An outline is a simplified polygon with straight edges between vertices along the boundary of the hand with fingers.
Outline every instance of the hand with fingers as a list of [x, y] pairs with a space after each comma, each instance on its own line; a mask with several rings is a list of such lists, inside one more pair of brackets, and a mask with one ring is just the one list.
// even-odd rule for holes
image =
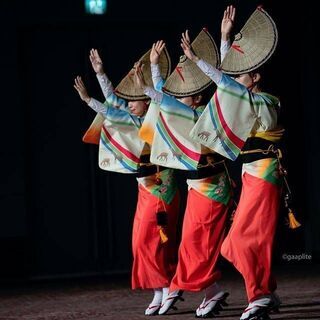
[[88, 95], [87, 90], [80, 76], [77, 76], [75, 79], [74, 83], [74, 87], [77, 91], [81, 99], [87, 103], [88, 104], [92, 98]]
[[135, 80], [137, 84], [141, 89], [145, 89], [147, 86], [147, 85], [144, 78], [143, 72], [143, 68], [144, 66], [140, 60], [139, 62], [135, 64]]
[[183, 34], [182, 32], [181, 44], [182, 50], [183, 48], [184, 53], [187, 57], [188, 58], [194, 62], [197, 62], [199, 59], [193, 50], [191, 45], [190, 43], [190, 39], [188, 30], [186, 30]]
[[93, 68], [96, 73], [100, 75], [104, 74], [103, 64], [97, 49], [91, 49], [90, 51], [89, 58]]
[[236, 10], [234, 6], [230, 5], [231, 6], [227, 6], [226, 11], [225, 9], [224, 14], [221, 23], [221, 31], [222, 39], [226, 41], [229, 40], [231, 31], [233, 27], [235, 16]]
[[161, 53], [165, 47], [165, 42], [162, 40], [160, 40], [158, 41], [152, 45], [152, 48], [150, 54], [150, 60], [151, 64], [158, 64]]

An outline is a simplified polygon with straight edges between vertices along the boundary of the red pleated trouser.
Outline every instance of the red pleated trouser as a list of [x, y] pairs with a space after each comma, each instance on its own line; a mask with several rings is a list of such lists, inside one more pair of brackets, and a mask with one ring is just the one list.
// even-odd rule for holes
[[278, 216], [280, 197], [280, 187], [264, 180], [253, 176], [245, 172], [242, 178], [242, 189], [240, 199], [231, 228], [227, 236], [222, 245], [221, 252], [223, 256], [233, 264], [242, 275], [244, 279], [249, 303], [262, 296], [269, 294], [276, 289], [276, 282], [271, 272], [272, 252], [274, 237]]
[[[132, 288], [135, 289], [139, 288], [144, 289], [153, 288], [168, 287], [176, 268], [177, 258], [176, 228], [179, 209], [179, 194], [177, 193], [171, 203], [167, 204], [161, 201], [147, 190], [143, 186], [139, 184], [138, 199], [133, 226], [132, 245], [133, 255], [132, 278]], [[165, 229], [168, 238], [168, 242], [162, 243], [159, 232], [159, 228], [157, 224], [157, 212], [166, 211], [168, 215], [168, 225]]]
[[212, 284], [221, 277], [220, 271], [216, 269], [216, 265], [224, 235], [227, 212], [227, 206], [221, 203], [215, 201], [199, 193], [191, 188], [188, 193], [187, 204], [183, 222], [182, 237], [179, 249], [177, 269], [170, 286], [170, 291], [181, 289], [189, 291], [200, 291]]

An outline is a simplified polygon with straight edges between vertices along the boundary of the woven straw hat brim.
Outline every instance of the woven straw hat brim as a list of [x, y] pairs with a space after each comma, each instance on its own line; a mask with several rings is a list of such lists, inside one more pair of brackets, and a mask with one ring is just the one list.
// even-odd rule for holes
[[[120, 82], [117, 86], [114, 91], [116, 95], [127, 100], [132, 101], [143, 100], [150, 98], [144, 94], [143, 89], [137, 86], [134, 75], [135, 67], [133, 67], [129, 72]], [[166, 79], [169, 75], [171, 70], [171, 62], [169, 54], [165, 47], [159, 58], [159, 63], [160, 71], [162, 78]], [[143, 65], [143, 73], [145, 81], [148, 86], [153, 87], [152, 77], [150, 63], [150, 55], [151, 49], [139, 59]]]
[[201, 92], [202, 91], [212, 84], [212, 80], [202, 72], [198, 66], [193, 62], [185, 56], [182, 56], [179, 63], [173, 72], [169, 77], [165, 83], [163, 87], [163, 91], [171, 95], [178, 97], [182, 97], [191, 96]]
[[[184, 97], [198, 94], [212, 84], [212, 80], [201, 71], [197, 65], [185, 56], [181, 56], [180, 61], [173, 72], [168, 78], [163, 87], [163, 91], [171, 95], [178, 97]], [[194, 40], [191, 45], [197, 56], [198, 56], [215, 67], [219, 66], [219, 55], [217, 47], [213, 39], [207, 30], [203, 29]]]
[[247, 73], [256, 69], [263, 65], [272, 55], [274, 53], [278, 40], [278, 34], [275, 22], [273, 20], [267, 12], [260, 7], [258, 7], [249, 18], [244, 26], [238, 34], [236, 35], [234, 40], [221, 65], [221, 69], [224, 73], [231, 74], [238, 74]]

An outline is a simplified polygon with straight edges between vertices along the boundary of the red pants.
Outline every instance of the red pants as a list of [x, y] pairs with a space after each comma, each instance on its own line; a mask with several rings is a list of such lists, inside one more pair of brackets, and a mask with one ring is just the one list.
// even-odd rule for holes
[[255, 300], [259, 297], [273, 292], [276, 288], [276, 283], [271, 273], [272, 251], [274, 236], [276, 228], [280, 198], [280, 187], [264, 180], [253, 176], [245, 172], [242, 178], [242, 189], [240, 199], [231, 228], [222, 246], [221, 251], [222, 255], [232, 263], [242, 275], [244, 279], [249, 303]]
[[210, 285], [220, 278], [220, 271], [217, 270], [216, 265], [224, 235], [226, 218], [227, 208], [224, 204], [215, 201], [191, 189], [188, 193], [187, 204], [183, 223], [182, 238], [179, 249], [178, 262], [177, 269], [170, 286], [170, 291], [179, 289], [191, 291], [198, 291], [202, 290]]
[[[132, 247], [133, 252], [132, 285], [132, 289], [143, 288], [141, 289], [153, 288], [168, 287], [170, 283], [176, 267], [177, 255], [176, 230], [177, 219], [179, 211], [179, 197], [178, 192], [170, 204], [165, 204], [152, 194], [146, 190], [143, 186], [139, 185], [138, 198], [137, 206], [133, 224]], [[166, 233], [169, 239], [166, 243], [161, 243], [156, 213], [160, 211], [164, 211], [165, 208], [168, 215], [168, 227], [166, 227]]]

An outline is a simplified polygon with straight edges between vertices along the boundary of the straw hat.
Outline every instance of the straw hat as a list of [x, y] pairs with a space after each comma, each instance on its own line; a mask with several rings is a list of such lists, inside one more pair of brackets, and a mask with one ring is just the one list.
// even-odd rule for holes
[[[163, 87], [163, 91], [171, 95], [178, 97], [182, 97], [194, 95], [202, 91], [212, 84], [212, 80], [202, 72], [198, 66], [184, 55], [183, 55], [175, 69], [168, 78]], [[196, 54], [198, 56], [216, 68], [219, 64], [219, 56], [217, 47], [213, 39], [207, 30], [203, 29], [198, 35], [192, 43], [192, 48]]]
[[[143, 89], [137, 86], [134, 75], [135, 65], [129, 72], [121, 81], [115, 89], [114, 91], [116, 95], [127, 100], [131, 101], [148, 99], [148, 97], [144, 94]], [[171, 70], [171, 61], [167, 50], [164, 48], [159, 58], [159, 62], [160, 70], [162, 78], [166, 79], [169, 75]], [[143, 73], [145, 81], [147, 85], [153, 87], [150, 63], [150, 55], [151, 49], [139, 59], [143, 65]]]
[[262, 7], [258, 7], [253, 13], [239, 33], [236, 35], [234, 40], [221, 65], [221, 69], [224, 73], [235, 74], [247, 73], [258, 68], [266, 62], [272, 55], [276, 47], [278, 38], [278, 34], [276, 26], [274, 22], [267, 12], [262, 9]]

